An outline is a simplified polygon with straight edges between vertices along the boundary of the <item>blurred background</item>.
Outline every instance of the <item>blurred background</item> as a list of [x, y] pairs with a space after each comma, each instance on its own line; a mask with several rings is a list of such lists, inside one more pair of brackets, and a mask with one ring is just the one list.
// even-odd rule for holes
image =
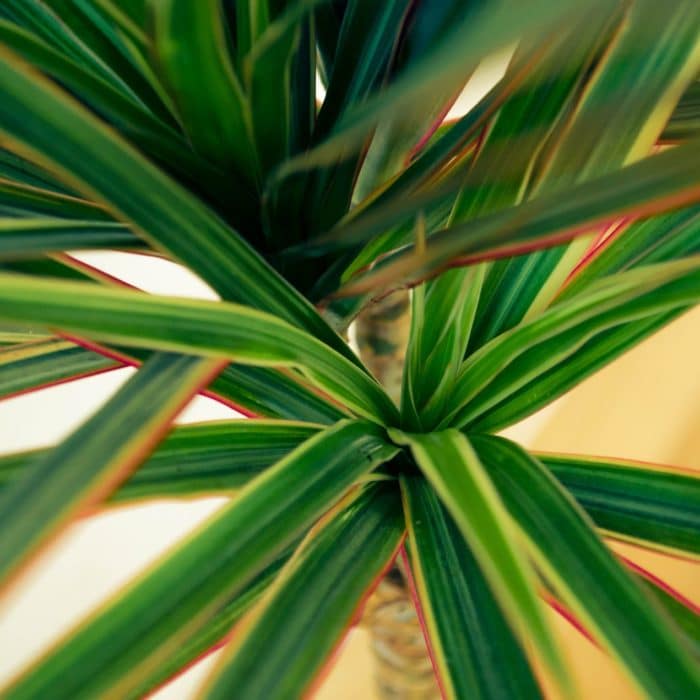
[[[508, 431], [509, 436], [535, 449], [631, 458], [680, 465], [700, 470], [700, 308], [680, 319], [570, 392], [556, 403]], [[17, 671], [28, 660], [221, 505], [224, 500], [208, 498], [189, 502], [153, 502], [129, 508], [115, 508], [77, 523], [26, 574], [0, 608], [0, 681]], [[0, 451], [9, 452], [49, 445], [63, 438], [95, 409], [128, 377], [132, 370], [123, 369], [0, 402]], [[214, 295], [198, 279], [173, 264], [143, 256], [115, 253], [80, 254], [82, 259], [150, 292], [210, 298]], [[613, 698], [623, 700], [637, 698], [631, 686], [605, 655], [553, 612], [553, 622], [577, 677], [585, 699]], [[316, 696], [319, 700], [373, 699], [372, 659], [369, 636], [361, 626], [352, 631]], [[615, 549], [672, 584], [694, 602], [700, 604], [700, 568], [692, 563], [614, 543]], [[214, 657], [209, 657], [153, 696], [158, 700], [186, 700], [192, 696]], [[200, 396], [179, 416], [178, 423], [231, 417], [231, 410]]]

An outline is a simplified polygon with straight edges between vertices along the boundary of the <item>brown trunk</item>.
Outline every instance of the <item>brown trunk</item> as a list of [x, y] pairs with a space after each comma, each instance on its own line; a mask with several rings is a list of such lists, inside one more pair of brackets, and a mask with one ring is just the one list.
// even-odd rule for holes
[[[398, 567], [394, 567], [380, 584], [366, 606], [362, 623], [370, 630], [375, 661], [378, 695], [385, 700], [436, 700], [440, 695], [418, 618], [404, 576]], [[387, 391], [393, 400], [398, 403], [400, 399], [403, 365], [410, 327], [410, 302], [408, 292], [400, 291], [389, 296], [365, 310], [358, 318], [355, 327], [355, 336], [362, 360]]]

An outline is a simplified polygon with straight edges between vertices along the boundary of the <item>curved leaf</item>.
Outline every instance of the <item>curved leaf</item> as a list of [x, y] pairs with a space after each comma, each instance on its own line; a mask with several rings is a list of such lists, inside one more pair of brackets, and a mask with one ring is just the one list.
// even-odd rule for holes
[[234, 304], [161, 297], [123, 289], [105, 289], [89, 283], [42, 280], [15, 275], [0, 275], [0, 317], [22, 323], [34, 322], [114, 343], [122, 343], [158, 350], [208, 355], [260, 366], [282, 366], [299, 368], [313, 381], [330, 394], [360, 414], [390, 423], [396, 418], [396, 409], [378, 384], [348, 360], [310, 335], [271, 315]]

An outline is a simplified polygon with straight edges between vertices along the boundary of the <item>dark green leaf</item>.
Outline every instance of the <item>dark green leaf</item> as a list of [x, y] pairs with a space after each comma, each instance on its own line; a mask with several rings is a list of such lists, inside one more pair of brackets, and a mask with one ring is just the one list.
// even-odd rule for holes
[[455, 524], [437, 498], [436, 494], [422, 477], [414, 476], [401, 479], [406, 511], [410, 562], [430, 640], [432, 655], [438, 669], [443, 698], [501, 699], [526, 698], [534, 700], [542, 696], [522, 648], [515, 638], [475, 558]]

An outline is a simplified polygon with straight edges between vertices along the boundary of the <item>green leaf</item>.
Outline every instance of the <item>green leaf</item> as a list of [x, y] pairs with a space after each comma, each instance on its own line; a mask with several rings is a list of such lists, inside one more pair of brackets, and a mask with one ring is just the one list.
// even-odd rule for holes
[[153, 4], [155, 54], [159, 70], [172, 93], [186, 131], [195, 149], [204, 157], [217, 164], [225, 171], [235, 170], [244, 175], [247, 181], [254, 184], [259, 176], [259, 167], [252, 142], [252, 124], [250, 108], [229, 58], [220, 0], [200, 0], [194, 3], [187, 0], [164, 0]]
[[268, 368], [229, 364], [210, 386], [211, 390], [219, 396], [232, 401], [238, 406], [247, 409], [256, 415], [329, 424], [349, 416], [348, 412], [313, 391], [300, 382], [301, 377], [293, 376]]
[[236, 300], [279, 315], [287, 320], [308, 330], [359, 365], [350, 348], [327, 325], [310, 304], [267, 265], [263, 259], [197, 199], [173, 181], [65, 94], [31, 71], [5, 51], [0, 51], [0, 88], [3, 98], [0, 108], [0, 132], [12, 137], [14, 145], [45, 165], [89, 197], [107, 206], [109, 210], [157, 247], [173, 254], [198, 274], [226, 299]]
[[167, 94], [151, 69], [147, 55], [147, 47], [127, 34], [110, 13], [105, 11], [107, 3], [103, 0], [97, 2], [87, 2], [83, 0], [43, 0], [58, 15], [61, 25], [68, 28], [73, 37], [77, 38], [82, 50], [98, 63], [109, 68], [157, 117], [175, 125], [174, 111]]
[[[68, 6], [73, 5], [72, 0], [49, 0], [45, 2], [38, 0], [6, 0], [0, 10], [0, 14], [9, 20], [21, 30], [20, 35], [27, 37], [33, 37], [37, 45], [42, 43], [49, 46], [55, 53], [64, 57], [87, 73], [111, 86], [127, 98], [138, 101], [138, 97], [122, 78], [114, 69], [118, 65], [116, 62], [104, 61], [86, 43], [89, 32], [80, 32], [86, 26], [80, 23], [80, 11]], [[62, 9], [64, 13], [59, 17], [57, 12]], [[77, 28], [77, 32], [72, 29]]]
[[571, 493], [603, 532], [617, 538], [629, 540], [638, 545], [669, 550], [674, 553], [691, 553], [700, 557], [700, 478], [693, 472], [656, 465], [612, 459], [546, 454], [538, 454], [537, 457]]
[[394, 430], [389, 432], [391, 438], [398, 444], [408, 445], [418, 466], [445, 505], [475, 557], [504, 613], [523, 644], [534, 644], [564, 691], [572, 691], [569, 679], [551, 632], [546, 623], [541, 605], [535, 590], [534, 575], [517, 543], [518, 533], [487, 472], [465, 436], [454, 429], [423, 434], [409, 434]]
[[313, 33], [308, 17], [314, 7], [324, 0], [298, 0], [281, 7], [253, 44], [240, 64], [249, 96], [252, 130], [264, 177], [295, 150], [307, 148], [316, 117], [315, 92], [315, 47], [313, 43]]
[[543, 697], [522, 648], [515, 638], [471, 550], [430, 486], [420, 476], [410, 476], [401, 479], [408, 531], [408, 552], [422, 612], [427, 628], [433, 660], [437, 666], [443, 697], [484, 699], [537, 698]]
[[42, 280], [7, 274], [0, 276], [0, 318], [24, 323], [33, 322], [87, 336], [97, 340], [167, 351], [198, 354], [230, 359], [242, 364], [296, 368], [326, 392], [353, 410], [372, 419], [390, 423], [396, 419], [397, 410], [377, 382], [344, 357], [310, 335], [268, 314], [234, 304], [154, 296], [128, 290], [99, 288], [91, 283], [74, 283]]
[[61, 339], [52, 338], [0, 348], [0, 398], [5, 398], [33, 389], [83, 377], [117, 368], [119, 364], [114, 361], [83, 349]]
[[623, 664], [638, 687], [650, 697], [674, 699], [693, 696], [700, 685], [698, 669], [667, 623], [665, 616], [622, 567], [594, 532], [592, 524], [567, 493], [543, 465], [516, 445], [501, 438], [474, 435], [472, 442], [510, 513], [526, 536], [531, 551], [543, 573], [553, 584], [565, 603], [583, 623]]
[[393, 80], [387, 88], [376, 92], [371, 98], [347, 110], [343, 117], [337, 121], [328, 139], [297, 159], [291, 159], [280, 172], [280, 176], [334, 162], [339, 158], [352, 156], [381, 120], [404, 113], [410, 116], [412, 108], [434, 98], [458, 90], [469, 73], [485, 56], [524, 38], [534, 43], [552, 35], [563, 25], [569, 26], [575, 17], [582, 17], [600, 7], [598, 0], [568, 0], [555, 4], [542, 0], [533, 0], [526, 5], [511, 6], [488, 4], [486, 8], [474, 15], [468, 13], [453, 25], [421, 60], [413, 62]]
[[673, 112], [661, 136], [662, 141], [676, 142], [700, 136], [700, 80], [695, 79], [687, 88]]
[[[108, 503], [119, 503], [143, 499], [188, 497], [210, 494], [225, 494], [240, 490], [246, 483], [318, 432], [321, 427], [313, 424], [283, 421], [245, 420], [236, 419], [174, 427], [170, 434], [155, 448], [154, 452], [109, 495]], [[33, 463], [49, 457], [51, 448], [0, 456], [0, 487], [5, 490], [31, 470]]]
[[130, 92], [126, 93], [100, 75], [96, 75], [90, 69], [31, 33], [11, 23], [0, 20], [0, 41], [5, 46], [79, 96], [101, 116], [112, 123], [128, 138], [152, 157], [168, 164], [178, 173], [185, 176], [197, 174], [211, 177], [214, 170], [208, 163], [194, 156], [188, 143], [172, 126], [158, 119]]
[[5, 697], [13, 699], [50, 696], [56, 700], [72, 700], [77, 697], [129, 697], [160, 665], [181, 648], [182, 643], [207, 624], [214, 612], [244, 589], [252, 579], [302, 533], [363, 474], [391, 458], [397, 450], [388, 444], [381, 430], [370, 424], [344, 421], [317, 434], [247, 485], [238, 498], [223, 508], [134, 583], [60, 643], [5, 690]]
[[417, 428], [433, 424], [451, 393], [466, 349], [479, 297], [484, 269], [476, 266], [465, 272], [461, 270], [449, 271], [436, 280], [426, 285], [423, 317], [419, 324], [417, 309], [422, 307], [418, 299], [423, 293], [420, 287], [414, 290], [413, 301], [414, 317], [404, 376], [404, 389], [402, 395], [402, 419], [405, 424]]
[[369, 485], [342, 511], [310, 536], [282, 571], [269, 591], [220, 660], [202, 692], [207, 699], [229, 698], [283, 700], [303, 696], [326, 663], [360, 607], [364, 598], [395, 555], [404, 531], [401, 504], [395, 483]]
[[0, 260], [36, 257], [48, 252], [57, 252], [74, 249], [143, 249], [143, 242], [132, 234], [126, 227], [119, 223], [104, 221], [74, 221], [66, 219], [26, 218], [21, 219], [0, 217]]
[[629, 321], [640, 320], [686, 307], [699, 297], [700, 274], [697, 270], [698, 259], [690, 259], [641, 268], [602, 280], [585, 294], [549, 309], [540, 316], [494, 338], [466, 360], [456, 382], [448, 413], [442, 419], [443, 424], [467, 425], [493, 406], [551, 368], [559, 365], [597, 334]]
[[[681, 93], [700, 69], [700, 8], [694, 0], [680, 0], [662, 5], [652, 0], [641, 0], [630, 7], [617, 35], [602, 57], [561, 136], [553, 141], [542, 154], [543, 167], [532, 190], [537, 193], [554, 191], [563, 194], [568, 184], [604, 174], [649, 154]], [[546, 308], [592, 241], [585, 235], [577, 241], [517, 260], [510, 265], [504, 287], [517, 290], [513, 304], [501, 328], [512, 327], [522, 319], [536, 315]], [[497, 297], [504, 292], [496, 289]]]
[[0, 526], [3, 536], [0, 552], [0, 573], [4, 584], [39, 546], [85, 508], [109, 494], [139, 464], [158, 438], [167, 430], [172, 419], [199, 388], [220, 366], [220, 362], [157, 353], [95, 414], [56, 448], [42, 455], [15, 481], [2, 494], [0, 501]]
[[634, 267], [662, 262], [688, 256], [699, 252], [698, 235], [700, 231], [700, 207], [693, 206], [676, 210], [663, 215], [636, 222], [610, 234], [611, 238], [604, 241], [593, 253], [590, 259], [584, 261], [580, 269], [576, 270], [553, 302], [555, 304], [582, 292], [586, 289], [597, 279]]
[[130, 697], [138, 698], [145, 697], [196, 662], [204, 655], [212, 651], [228, 640], [234, 627], [249, 610], [257, 603], [278, 574], [280, 569], [290, 554], [286, 552], [259, 574], [238, 594], [216, 611], [206, 623], [182, 643], [181, 647], [153, 668], [152, 672], [131, 692]]
[[44, 190], [49, 190], [57, 194], [76, 195], [67, 187], [62, 185], [44, 169], [2, 147], [0, 151], [0, 176], [5, 181], [10, 181], [15, 185], [29, 185]]
[[[230, 364], [222, 370], [210, 387], [218, 400], [234, 404], [234, 408], [247, 410], [256, 415], [329, 424], [348, 416], [348, 413], [302, 384], [299, 377], [294, 377], [273, 369]], [[96, 281], [115, 286], [113, 279], [92, 269], [86, 270], [82, 264], [75, 265], [75, 260], [62, 258], [63, 262], [48, 259], [5, 263], [4, 267], [21, 273], [89, 281]], [[58, 380], [67, 380], [73, 376], [61, 368], [62, 359], [58, 355], [48, 359], [41, 372], [49, 373], [47, 377], [39, 373], [35, 383], [30, 372], [23, 376], [21, 366], [19, 372], [10, 375], [10, 381], [20, 379], [20, 389], [30, 389], [42, 386], [55, 372]], [[95, 353], [76, 347], [71, 353], [75, 369], [75, 376], [81, 376], [83, 366], [86, 372], [91, 373], [93, 366], [99, 362]], [[147, 352], [121, 348], [107, 348], [108, 357], [122, 356], [129, 364], [143, 362], [148, 356]], [[38, 355], [52, 352], [52, 346], [44, 346], [43, 350], [35, 349], [37, 366], [40, 362]], [[35, 334], [28, 335], [26, 331], [21, 340], [15, 338], [12, 342], [24, 342], [37, 339]]]
[[602, 367], [611, 362], [627, 350], [664, 326], [689, 308], [683, 305], [677, 310], [656, 314], [647, 318], [622, 324], [601, 332], [582, 344], [577, 351], [563, 362], [544, 372], [521, 388], [511, 393], [492, 408], [485, 411], [483, 415], [474, 422], [472, 428], [473, 432], [495, 432], [532, 414], [565, 393]]
[[636, 573], [636, 579], [675, 624], [677, 632], [685, 642], [689, 650], [700, 661], [700, 609], [694, 604], [677, 591], [664, 582], [632, 562], [625, 560], [625, 564]]
[[429, 238], [425, 253], [417, 255], [414, 249], [404, 250], [389, 258], [389, 262], [376, 271], [347, 284], [341, 292], [347, 295], [379, 290], [398, 283], [413, 283], [455, 264], [457, 260], [461, 264], [556, 244], [589, 231], [595, 225], [629, 213], [641, 216], [662, 212], [700, 200], [700, 178], [694, 165], [700, 155], [700, 143], [690, 142], [621, 169], [567, 188], [565, 196], [562, 191], [543, 194], [525, 202], [441, 231]]
[[90, 202], [67, 195], [19, 182], [0, 179], [0, 213], [15, 216], [41, 216], [94, 221], [111, 219], [104, 210]]

